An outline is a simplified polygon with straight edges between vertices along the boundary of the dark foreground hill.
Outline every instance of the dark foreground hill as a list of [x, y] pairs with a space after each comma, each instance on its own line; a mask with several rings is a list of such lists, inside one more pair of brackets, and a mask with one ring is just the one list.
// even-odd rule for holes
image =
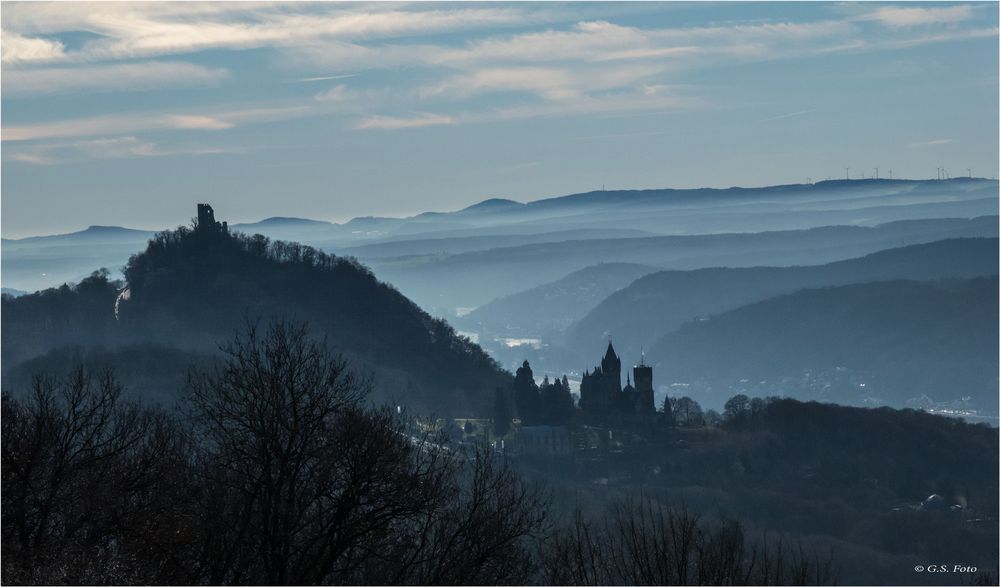
[[998, 383], [998, 277], [992, 277], [934, 282], [890, 281], [805, 290], [759, 302], [710, 318], [688, 323], [659, 341], [647, 356], [655, 362], [662, 378], [691, 385], [690, 394], [713, 405], [740, 391], [754, 395], [780, 394], [844, 404], [942, 406], [996, 415]]
[[124, 271], [126, 292], [119, 300], [119, 284], [109, 281], [106, 274], [96, 274], [73, 288], [64, 287], [14, 299], [3, 297], [3, 361], [6, 374], [18, 364], [70, 345], [86, 348], [122, 349], [136, 345], [158, 345], [187, 351], [212, 352], [219, 341], [228, 339], [245, 320], [280, 318], [304, 321], [361, 370], [375, 374], [377, 389], [383, 399], [391, 397], [409, 406], [452, 413], [478, 412], [486, 408], [494, 388], [505, 383], [508, 377], [480, 348], [460, 337], [444, 321], [433, 319], [392, 287], [378, 281], [368, 269], [351, 260], [332, 256], [293, 243], [271, 242], [266, 237], [183, 228], [159, 234], [150, 241], [145, 251], [132, 257]]
[[[525, 473], [552, 486], [555, 506], [571, 510], [576, 504], [600, 513], [605, 503], [621, 496], [645, 495], [719, 519], [740, 520], [754, 537], [766, 533], [833, 560], [840, 585], [974, 585], [975, 573], [940, 575], [913, 572], [914, 566], [932, 561], [971, 561], [965, 564], [996, 576], [997, 558], [998, 430], [916, 410], [870, 409], [771, 398], [738, 404], [715, 426], [666, 429], [655, 439], [619, 451], [572, 462], [541, 459], [522, 463]], [[940, 497], [922, 505], [932, 494]]]
[[688, 321], [734, 309], [743, 305], [800, 289], [899, 279], [927, 280], [945, 278], [967, 278], [995, 274], [999, 263], [997, 238], [965, 238], [939, 241], [884, 250], [861, 257], [822, 265], [785, 267], [709, 268], [686, 271], [661, 271], [644, 276], [608, 297], [568, 330], [566, 338], [568, 346], [589, 356], [601, 352], [609, 335], [614, 337], [615, 345], [626, 357], [637, 357], [642, 346], [648, 348], [658, 339]]

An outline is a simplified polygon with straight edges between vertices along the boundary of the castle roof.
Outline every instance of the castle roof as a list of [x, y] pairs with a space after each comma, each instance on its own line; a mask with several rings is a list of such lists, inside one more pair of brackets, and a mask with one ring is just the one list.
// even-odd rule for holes
[[609, 339], [609, 342], [606, 353], [604, 358], [609, 360], [613, 360], [618, 358], [616, 354], [611, 341]]

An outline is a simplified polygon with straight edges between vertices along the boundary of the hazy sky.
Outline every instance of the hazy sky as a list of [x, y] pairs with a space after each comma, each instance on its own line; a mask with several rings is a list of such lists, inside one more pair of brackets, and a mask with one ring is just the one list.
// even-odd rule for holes
[[869, 3], [297, 4], [179, 3], [4, 3], [2, 13], [2, 231], [8, 237], [76, 230], [95, 223], [159, 229], [187, 222], [197, 201], [211, 201], [220, 217], [240, 222], [276, 215], [341, 220], [364, 215], [405, 215], [421, 211], [457, 209], [492, 196], [525, 200], [594, 189], [778, 184], [833, 177], [871, 175], [875, 166], [898, 177], [934, 177], [939, 165], [956, 175], [995, 176], [998, 172], [998, 3]]

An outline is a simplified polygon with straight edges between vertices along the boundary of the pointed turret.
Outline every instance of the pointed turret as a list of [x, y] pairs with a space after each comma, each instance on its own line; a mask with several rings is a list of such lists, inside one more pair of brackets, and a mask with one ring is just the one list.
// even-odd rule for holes
[[620, 382], [620, 378], [621, 362], [613, 347], [612, 343], [609, 338], [607, 350], [601, 362], [602, 371], [606, 374], [615, 374]]
[[609, 342], [604, 358], [606, 360], [610, 360], [618, 358], [613, 346], [612, 342], [609, 337]]

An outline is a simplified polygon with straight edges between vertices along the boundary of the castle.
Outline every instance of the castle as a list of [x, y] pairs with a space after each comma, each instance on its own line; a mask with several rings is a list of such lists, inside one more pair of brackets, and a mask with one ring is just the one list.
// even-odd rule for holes
[[215, 220], [213, 208], [208, 204], [199, 204], [197, 206], [197, 223], [196, 227], [197, 231], [204, 233], [219, 233], [228, 234], [228, 228], [227, 221], [219, 222]]
[[580, 407], [584, 414], [591, 417], [602, 418], [613, 415], [648, 414], [655, 414], [654, 396], [652, 382], [652, 368], [644, 364], [644, 359], [637, 365], [633, 366], [632, 378], [627, 375], [626, 387], [621, 387], [621, 361], [615, 351], [610, 341], [600, 365], [591, 372], [584, 372], [580, 387]]

